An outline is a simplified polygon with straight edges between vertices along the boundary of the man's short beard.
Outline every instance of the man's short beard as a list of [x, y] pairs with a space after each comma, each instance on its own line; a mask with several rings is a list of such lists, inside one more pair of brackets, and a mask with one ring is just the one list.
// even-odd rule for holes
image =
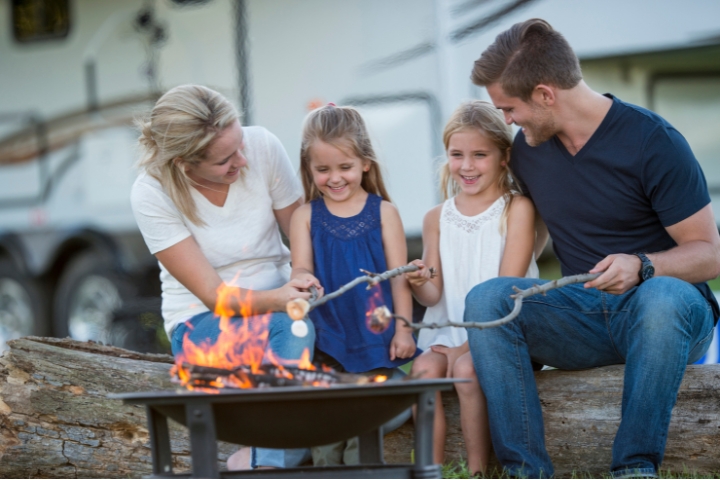
[[543, 143], [552, 138], [558, 131], [551, 113], [548, 109], [544, 108], [532, 101], [529, 102], [533, 113], [533, 118], [531, 122], [527, 122], [523, 125], [526, 141], [529, 146], [534, 147], [538, 146]]

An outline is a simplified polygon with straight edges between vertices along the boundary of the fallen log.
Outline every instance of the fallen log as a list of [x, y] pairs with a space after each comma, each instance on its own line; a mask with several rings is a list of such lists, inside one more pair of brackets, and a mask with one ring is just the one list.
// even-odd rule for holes
[[[624, 366], [619, 365], [581, 371], [548, 370], [535, 373], [543, 411], [547, 449], [554, 465], [556, 477], [570, 477], [581, 473], [595, 479], [607, 476], [611, 460], [612, 443], [620, 421]], [[665, 455], [661, 469], [681, 474], [686, 471], [715, 476], [720, 472], [720, 365], [689, 365], [685, 374], [672, 415]], [[452, 391], [443, 397], [448, 419], [448, 433], [446, 443], [446, 461], [460, 461], [466, 456], [459, 421], [459, 410], [457, 397]], [[412, 448], [412, 428], [407, 424], [385, 437], [385, 456], [389, 463], [408, 461], [408, 453]], [[498, 467], [497, 460], [492, 458], [490, 469]]]
[[[146, 355], [97, 344], [45, 338], [28, 337], [9, 342], [10, 348], [0, 359], [0, 477], [76, 478], [80, 477], [137, 478], [152, 474], [145, 409], [106, 398], [109, 393], [163, 390], [175, 389], [168, 374], [172, 358], [166, 355]], [[600, 476], [609, 468], [612, 441], [619, 422], [623, 366], [614, 366], [577, 372], [545, 371], [536, 374], [544, 412], [547, 445], [558, 476], [571, 476], [574, 471]], [[688, 366], [673, 415], [663, 468], [681, 473], [685, 467], [708, 475], [720, 472], [720, 365]], [[385, 437], [385, 458], [388, 463], [407, 463], [413, 448], [413, 425], [407, 424]], [[460, 427], [457, 397], [447, 394], [445, 401], [449, 422], [446, 448], [448, 460], [459, 460], [465, 455]], [[171, 422], [170, 429], [174, 470], [178, 473], [190, 470], [190, 451], [186, 428]], [[218, 460], [224, 470], [224, 461], [238, 446], [219, 442]]]
[[[10, 349], [0, 358], [0, 478], [137, 478], [150, 475], [152, 471], [144, 407], [128, 405], [106, 398], [111, 393], [174, 389], [169, 373], [172, 357], [164, 355], [141, 354], [113, 347], [64, 339], [28, 337], [9, 342]], [[185, 427], [170, 422], [174, 469], [179, 472], [190, 470], [190, 450]], [[219, 461], [223, 462], [239, 447], [219, 442]]]

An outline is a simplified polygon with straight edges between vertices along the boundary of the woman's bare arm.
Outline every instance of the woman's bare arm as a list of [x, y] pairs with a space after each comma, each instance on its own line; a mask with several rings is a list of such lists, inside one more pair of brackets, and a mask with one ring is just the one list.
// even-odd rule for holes
[[274, 215], [278, 224], [285, 235], [290, 239], [291, 225], [291, 219], [294, 213], [302, 204], [301, 198], [297, 200], [297, 201], [290, 205], [282, 209], [277, 210], [273, 210]]
[[304, 287], [297, 281], [292, 281], [277, 289], [265, 291], [253, 291], [236, 287], [230, 287], [226, 285], [201, 251], [194, 238], [190, 236], [174, 245], [155, 254], [158, 259], [171, 275], [183, 285], [212, 311], [217, 311], [218, 293], [221, 287], [235, 290], [232, 295], [224, 295], [227, 304], [222, 305], [224, 311], [240, 312], [240, 306], [251, 299], [252, 311], [262, 313], [273, 311], [284, 311], [286, 303], [295, 298], [309, 298], [309, 293], [299, 290]]

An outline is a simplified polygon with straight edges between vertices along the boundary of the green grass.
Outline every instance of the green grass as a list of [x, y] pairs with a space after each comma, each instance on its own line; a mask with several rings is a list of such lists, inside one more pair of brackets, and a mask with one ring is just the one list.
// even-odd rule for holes
[[[448, 479], [496, 478], [501, 479], [506, 479], [511, 478], [504, 472], [494, 469], [485, 476], [478, 477], [472, 476], [465, 462], [461, 460], [458, 462], [451, 462], [443, 465], [442, 472], [442, 477]], [[697, 471], [686, 468], [681, 472], [673, 472], [669, 470], [660, 470], [659, 474], [659, 478], [664, 479], [707, 479], [720, 478], [720, 472], [716, 472], [711, 474], [699, 474]], [[568, 478], [577, 479], [610, 478], [609, 473], [600, 476], [591, 474], [589, 472], [573, 471], [572, 475]]]

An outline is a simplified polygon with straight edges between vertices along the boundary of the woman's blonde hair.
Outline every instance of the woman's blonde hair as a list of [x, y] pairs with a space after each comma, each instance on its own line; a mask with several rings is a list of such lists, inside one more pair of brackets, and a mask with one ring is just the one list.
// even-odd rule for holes
[[378, 195], [387, 201], [391, 200], [385, 188], [380, 169], [365, 123], [357, 110], [351, 107], [338, 107], [332, 104], [328, 104], [309, 113], [304, 121], [300, 157], [300, 172], [305, 194], [305, 201], [309, 202], [322, 195], [314, 182], [310, 165], [311, 159], [310, 149], [316, 140], [330, 144], [343, 151], [349, 149], [351, 154], [369, 165], [369, 170], [363, 173], [361, 185], [366, 192]]
[[[513, 140], [511, 127], [505, 123], [503, 116], [495, 106], [485, 101], [475, 100], [462, 103], [452, 114], [445, 127], [443, 134], [443, 140], [446, 152], [449, 148], [449, 143], [453, 134], [466, 130], [478, 130], [498, 148], [503, 156], [504, 167], [501, 163], [502, 172], [498, 180], [498, 186], [502, 192], [506, 202], [501, 219], [501, 233], [504, 233], [507, 221], [508, 212], [514, 196], [519, 194], [518, 184], [509, 166], [511, 149]], [[440, 167], [440, 188], [444, 199], [457, 195], [460, 191], [460, 186], [452, 179], [448, 160]]]
[[195, 182], [186, 174], [186, 166], [198, 166], [205, 158], [208, 149], [218, 134], [238, 119], [238, 113], [229, 101], [219, 93], [206, 87], [197, 85], [182, 85], [169, 90], [158, 100], [148, 118], [136, 122], [141, 131], [139, 142], [144, 151], [138, 166], [160, 182], [163, 188], [180, 212], [194, 224], [200, 226], [205, 224], [198, 215], [196, 205], [191, 195], [191, 187]]

